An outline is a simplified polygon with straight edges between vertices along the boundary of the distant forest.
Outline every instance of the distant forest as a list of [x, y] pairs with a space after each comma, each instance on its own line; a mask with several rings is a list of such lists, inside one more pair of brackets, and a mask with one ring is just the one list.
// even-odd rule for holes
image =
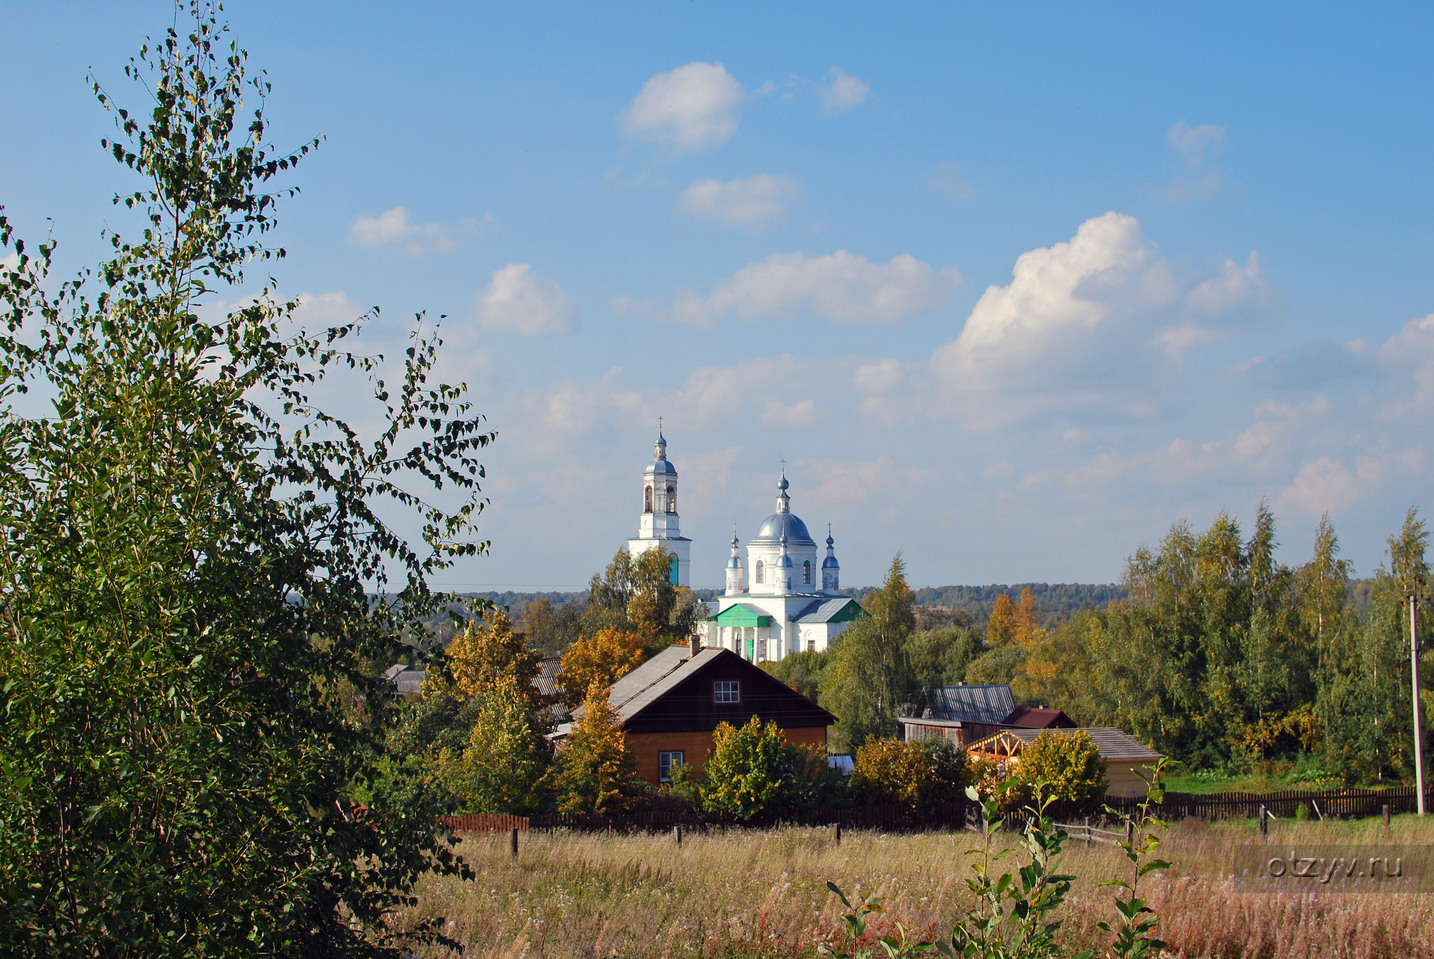
[[[920, 588], [914, 591], [917, 606], [930, 608], [937, 618], [955, 620], [957, 625], [981, 627], [988, 619], [999, 595], [1006, 595], [1016, 601], [1026, 587], [1030, 589], [1039, 611], [1039, 626], [1050, 629], [1082, 610], [1104, 608], [1112, 601], [1126, 598], [1126, 590], [1118, 584], [1053, 584], [1032, 582], [1026, 583], [973, 586], [955, 585]], [[506, 608], [515, 619], [520, 619], [529, 604], [541, 598], [555, 608], [568, 604], [586, 605], [587, 591], [559, 592], [491, 591], [463, 594], [468, 597], [486, 600], [501, 608]], [[703, 601], [714, 600], [723, 593], [721, 589], [704, 588], [693, 590], [694, 596]], [[861, 587], [842, 590], [842, 594], [862, 600], [877, 587]], [[942, 617], [939, 612], [948, 612], [957, 615]]]

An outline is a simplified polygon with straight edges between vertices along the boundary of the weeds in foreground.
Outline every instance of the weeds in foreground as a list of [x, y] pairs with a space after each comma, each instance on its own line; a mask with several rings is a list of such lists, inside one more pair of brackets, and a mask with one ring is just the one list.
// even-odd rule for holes
[[[967, 787], [968, 798], [980, 805], [982, 837], [978, 848], [966, 851], [975, 858], [965, 882], [976, 903], [957, 922], [948, 941], [913, 941], [904, 925], [897, 923], [897, 934], [874, 937], [890, 959], [904, 959], [937, 950], [948, 959], [1058, 959], [1063, 954], [1058, 938], [1062, 923], [1060, 912], [1076, 876], [1060, 873], [1061, 851], [1068, 834], [1047, 814], [1054, 800], [1043, 783], [1035, 784], [1036, 799], [1017, 847], [993, 851], [993, 842], [1005, 823], [998, 813], [1007, 782], [999, 785], [990, 799], [982, 801], [974, 787]], [[1151, 933], [1160, 919], [1139, 894], [1140, 880], [1151, 873], [1171, 868], [1167, 861], [1154, 857], [1162, 841], [1155, 829], [1168, 828], [1149, 811], [1163, 799], [1164, 760], [1159, 761], [1147, 781], [1147, 797], [1133, 817], [1125, 817], [1128, 838], [1118, 844], [1131, 866], [1129, 881], [1115, 876], [1099, 884], [1120, 889], [1113, 904], [1120, 918], [1115, 924], [1101, 919], [1095, 926], [1113, 937], [1108, 954], [1123, 959], [1138, 959], [1167, 945]], [[855, 906], [834, 882], [827, 885], [849, 911], [842, 916], [847, 932], [846, 945], [853, 959], [866, 959], [867, 915], [885, 911], [878, 898], [858, 899]], [[1019, 848], [1029, 860], [1015, 872], [996, 873], [997, 864]], [[1088, 950], [1076, 954], [1071, 959], [1093, 959], [1095, 953]]]

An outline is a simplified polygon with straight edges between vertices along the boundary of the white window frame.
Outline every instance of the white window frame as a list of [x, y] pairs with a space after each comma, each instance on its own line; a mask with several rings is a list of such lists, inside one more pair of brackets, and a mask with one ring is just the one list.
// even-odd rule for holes
[[658, 776], [659, 782], [671, 782], [671, 771], [674, 766], [680, 766], [685, 764], [685, 752], [681, 750], [659, 750], [658, 755]]
[[724, 681], [713, 681], [713, 702], [721, 704], [739, 703], [741, 699], [740, 692], [740, 682], [735, 680], [728, 680]]

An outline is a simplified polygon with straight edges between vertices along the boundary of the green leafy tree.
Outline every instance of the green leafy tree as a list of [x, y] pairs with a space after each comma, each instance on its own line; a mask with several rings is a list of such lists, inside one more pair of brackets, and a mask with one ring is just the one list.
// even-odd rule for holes
[[[358, 325], [293, 333], [292, 302], [277, 301], [271, 284], [222, 316], [202, 307], [240, 287], [246, 266], [283, 255], [263, 245], [281, 192], [277, 180], [316, 144], [274, 154], [261, 108], [244, 117], [243, 96], [262, 106], [270, 86], [246, 75], [245, 57], [207, 4], [196, 0], [191, 25], [144, 46], [125, 71], [154, 98], [138, 111], [120, 107], [96, 84], [98, 101], [115, 116], [118, 134], [104, 145], [141, 183], [116, 201], [141, 219], [137, 239], [108, 232], [113, 258], [65, 283], [49, 279], [54, 243], [26, 246], [0, 218], [0, 524], [0, 954], [19, 956], [361, 956], [399, 950], [385, 925], [426, 870], [458, 868], [436, 829], [439, 809], [410, 768], [381, 753], [394, 715], [372, 664], [394, 661], [404, 630], [420, 631], [436, 606], [426, 580], [454, 558], [479, 552], [471, 527], [481, 505], [477, 451], [491, 439], [457, 387], [428, 385], [438, 342], [415, 333], [396, 383], [386, 384], [379, 361], [346, 349]], [[309, 394], [338, 370], [371, 378], [378, 429], [368, 435], [314, 404]], [[54, 402], [50, 415], [27, 417], [15, 400], [29, 390]], [[459, 492], [447, 509], [424, 497], [438, 486]]]
[[703, 766], [700, 793], [702, 807], [709, 812], [725, 813], [744, 820], [763, 814], [780, 813], [789, 807], [796, 792], [795, 747], [789, 745], [774, 721], [763, 725], [758, 717], [754, 716], [741, 728], [725, 723], [719, 724], [713, 734], [713, 749]]
[[545, 811], [550, 803], [548, 797], [550, 754], [546, 741], [536, 727], [530, 695], [515, 676], [506, 673], [488, 692], [482, 694], [483, 704], [470, 733], [466, 749], [459, 756], [445, 755], [441, 757], [441, 780], [465, 811], [530, 815]]
[[899, 554], [893, 560], [884, 585], [867, 596], [862, 606], [867, 614], [853, 623], [837, 638], [831, 663], [822, 674], [821, 702], [839, 718], [838, 731], [853, 750], [871, 736], [893, 736], [899, 731], [898, 710], [911, 695], [912, 685], [906, 645], [914, 627], [914, 597], [906, 581], [904, 561]]
[[705, 613], [705, 608], [687, 587], [675, 585], [672, 573], [675, 555], [661, 548], [647, 550], [634, 557], [625, 547], [619, 549], [603, 574], [593, 576], [589, 586], [588, 607], [581, 619], [582, 633], [590, 636], [607, 627], [618, 626], [635, 632], [641, 636], [649, 654], [674, 644], [687, 641], [695, 624]]
[[636, 761], [627, 745], [619, 717], [608, 701], [606, 688], [594, 684], [582, 705], [582, 712], [569, 742], [560, 755], [556, 785], [559, 807], [562, 812], [601, 815], [617, 814], [629, 810], [643, 793], [645, 787], [637, 772]]
[[894, 738], [871, 738], [858, 749], [854, 758], [853, 787], [871, 803], [896, 803], [919, 807], [960, 800], [969, 781], [964, 754], [953, 748], [949, 742], [939, 739], [904, 741]]
[[1058, 801], [1091, 802], [1103, 797], [1108, 786], [1104, 762], [1095, 743], [1084, 730], [1066, 731], [1046, 730], [1023, 748], [1011, 776], [1013, 798], [1020, 802], [1029, 802], [1036, 796], [1039, 783], [1041, 796]]
[[829, 651], [802, 650], [788, 655], [779, 660], [769, 660], [760, 664], [761, 668], [794, 690], [815, 701], [819, 701], [821, 679], [823, 672], [831, 661], [831, 655]]
[[489, 608], [482, 620], [470, 622], [454, 639], [428, 670], [423, 689], [425, 695], [446, 695], [464, 701], [478, 694], [487, 694], [509, 679], [511, 687], [521, 691], [529, 698], [529, 710], [538, 708], [537, 693], [532, 684], [538, 670], [539, 656], [527, 649], [524, 634], [513, 631], [511, 621], [503, 609]]

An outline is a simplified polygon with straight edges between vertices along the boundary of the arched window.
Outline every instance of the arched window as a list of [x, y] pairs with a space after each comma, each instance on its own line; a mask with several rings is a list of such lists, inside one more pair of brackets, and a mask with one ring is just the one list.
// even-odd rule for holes
[[676, 490], [674, 485], [667, 486], [667, 492], [666, 513], [673, 514], [677, 513], [676, 502]]
[[644, 513], [653, 513], [653, 489], [650, 485], [645, 488], [644, 501]]
[[805, 561], [803, 565], [803, 584], [811, 584], [812, 580], [812, 565], [810, 561]]
[[758, 560], [755, 566], [755, 574], [754, 583], [761, 584], [765, 582], [764, 577], [764, 561]]

